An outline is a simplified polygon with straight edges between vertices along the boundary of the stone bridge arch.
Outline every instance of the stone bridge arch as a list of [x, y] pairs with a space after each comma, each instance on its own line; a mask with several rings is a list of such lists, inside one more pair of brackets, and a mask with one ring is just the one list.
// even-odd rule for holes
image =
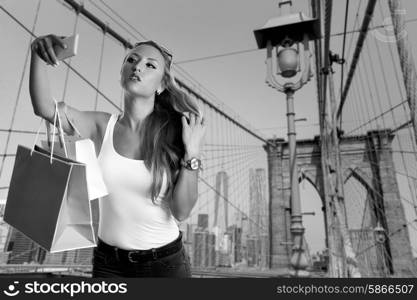
[[[341, 165], [345, 181], [352, 176], [363, 182], [372, 196], [379, 220], [389, 236], [384, 246], [386, 249], [389, 272], [395, 276], [411, 276], [410, 264], [413, 260], [408, 230], [394, 169], [391, 144], [395, 136], [388, 130], [380, 130], [378, 131], [369, 131], [366, 135], [342, 137], [340, 141]], [[270, 268], [288, 268], [291, 255], [290, 210], [290, 191], [289, 154], [288, 143], [281, 139], [272, 139], [268, 141], [276, 146], [264, 145], [268, 158], [269, 193], [270, 197], [269, 208], [270, 215], [269, 226], [271, 239], [270, 246], [271, 259]], [[316, 136], [314, 139], [302, 140], [297, 141], [297, 162], [299, 174], [299, 180], [306, 177], [314, 187], [315, 186], [322, 200], [328, 198], [324, 190], [321, 162], [320, 139]], [[326, 240], [330, 231], [326, 227]]]

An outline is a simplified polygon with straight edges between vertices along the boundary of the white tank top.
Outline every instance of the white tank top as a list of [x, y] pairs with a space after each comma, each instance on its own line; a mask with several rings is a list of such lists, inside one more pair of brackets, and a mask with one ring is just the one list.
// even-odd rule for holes
[[100, 215], [98, 233], [99, 238], [109, 244], [124, 249], [139, 249], [143, 250], [160, 247], [173, 241], [179, 236], [179, 228], [166, 202], [160, 200], [166, 191], [166, 173], [160, 193], [154, 205], [150, 197], [150, 190], [152, 179], [150, 172], [146, 168], [143, 160], [136, 160], [125, 157], [116, 152], [113, 142], [113, 133], [115, 124], [118, 119], [118, 115], [112, 114], [108, 123], [98, 158], [104, 181], [110, 194], [99, 199], [99, 207]]

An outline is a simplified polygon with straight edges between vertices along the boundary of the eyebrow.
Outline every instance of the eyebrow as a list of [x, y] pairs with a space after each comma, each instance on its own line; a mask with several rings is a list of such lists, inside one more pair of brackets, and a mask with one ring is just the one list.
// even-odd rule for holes
[[[128, 56], [132, 56], [133, 55], [137, 57], [143, 57], [139, 55], [140, 54], [134, 53], [132, 53]], [[157, 62], [158, 62], [158, 60], [154, 58], [151, 57], [147, 57], [147, 59]]]

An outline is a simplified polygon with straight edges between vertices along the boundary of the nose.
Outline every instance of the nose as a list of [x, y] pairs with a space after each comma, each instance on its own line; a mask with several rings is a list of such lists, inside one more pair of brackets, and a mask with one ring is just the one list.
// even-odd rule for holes
[[134, 71], [136, 71], [141, 72], [143, 69], [143, 64], [142, 60], [138, 60], [137, 62], [132, 65], [133, 72]]

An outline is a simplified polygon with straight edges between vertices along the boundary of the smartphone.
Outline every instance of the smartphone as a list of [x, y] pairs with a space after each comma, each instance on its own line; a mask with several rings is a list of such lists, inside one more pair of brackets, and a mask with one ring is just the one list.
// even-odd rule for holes
[[58, 60], [63, 60], [76, 55], [77, 53], [78, 46], [79, 34], [75, 34], [75, 35], [64, 38], [62, 40], [68, 48], [63, 48], [57, 44], [54, 48], [56, 56]]

